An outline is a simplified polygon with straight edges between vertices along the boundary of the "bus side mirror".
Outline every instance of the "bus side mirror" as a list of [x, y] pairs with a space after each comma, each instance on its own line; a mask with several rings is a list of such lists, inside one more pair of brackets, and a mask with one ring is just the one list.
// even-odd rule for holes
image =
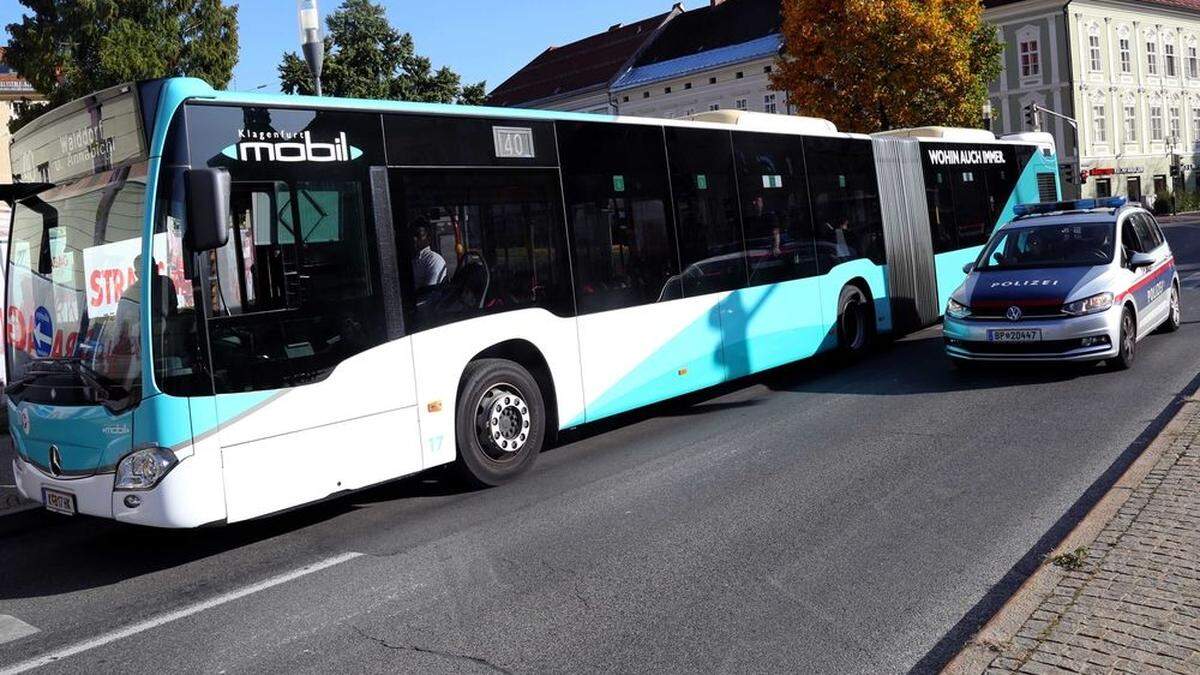
[[964, 274], [971, 274], [975, 267], [975, 262], [971, 262], [965, 264], [962, 269]]
[[185, 232], [186, 241], [193, 252], [202, 252], [222, 248], [228, 240], [229, 232], [231, 181], [228, 171], [221, 168], [200, 168], [188, 170], [185, 175], [185, 182], [187, 194], [187, 224]]

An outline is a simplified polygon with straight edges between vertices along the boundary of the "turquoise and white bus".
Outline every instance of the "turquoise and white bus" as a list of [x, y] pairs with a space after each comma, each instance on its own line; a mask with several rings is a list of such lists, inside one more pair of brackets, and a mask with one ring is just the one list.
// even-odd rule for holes
[[525, 471], [556, 432], [827, 351], [862, 352], [875, 334], [898, 333], [934, 322], [993, 227], [1011, 218], [1014, 204], [1059, 198], [1053, 142], [1044, 135], [999, 140], [988, 132], [933, 128], [870, 137], [843, 133], [821, 120], [730, 111], [701, 115], [686, 121], [215, 91], [202, 81], [180, 78], [118, 86], [63, 106], [16, 132], [11, 151], [15, 181], [0, 192], [14, 206], [6, 292], [7, 390], [18, 490], [53, 510], [163, 527], [190, 527], [247, 520], [452, 462], [478, 485], [503, 484]]

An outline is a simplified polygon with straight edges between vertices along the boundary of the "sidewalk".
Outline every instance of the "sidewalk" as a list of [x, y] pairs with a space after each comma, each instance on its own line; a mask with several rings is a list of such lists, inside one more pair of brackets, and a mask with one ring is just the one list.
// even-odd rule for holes
[[986, 645], [994, 656], [986, 666], [986, 673], [1121, 672], [1200, 673], [1200, 400], [1186, 403], [1161, 439], [1165, 447], [1153, 467], [1136, 484], [1130, 485], [1128, 496], [1077, 559], [1059, 558], [1043, 570], [1053, 570], [1048, 592], [1008, 642]]

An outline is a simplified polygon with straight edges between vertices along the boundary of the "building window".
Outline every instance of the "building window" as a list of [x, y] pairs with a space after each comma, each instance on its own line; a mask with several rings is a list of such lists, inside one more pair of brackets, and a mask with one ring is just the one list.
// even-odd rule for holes
[[1100, 36], [1097, 34], [1092, 34], [1088, 36], [1089, 52], [1089, 62], [1090, 70], [1098, 73], [1101, 69], [1101, 55]]
[[1152, 105], [1150, 107], [1150, 115], [1151, 137], [1151, 141], [1163, 141], [1163, 114], [1161, 105]]
[[769, 65], [765, 65], [767, 66], [764, 66], [763, 71], [765, 74], [769, 74], [773, 72], [773, 66]]
[[737, 71], [735, 74], [735, 79], [743, 79], [744, 75], [745, 74], [741, 71]]
[[715, 77], [710, 77], [709, 80], [709, 84], [716, 84], [717, 82], [717, 78]]
[[719, 102], [715, 103], [711, 103], [709, 106], [709, 111], [718, 111], [722, 108]]
[[1176, 106], [1171, 108], [1169, 111], [1169, 136], [1172, 141], [1177, 141], [1181, 135], [1181, 113], [1180, 108]]
[[648, 99], [650, 97], [650, 93], [649, 91], [645, 91], [644, 93], [643, 91], [643, 97], [644, 99]]
[[1158, 75], [1157, 48], [1156, 42], [1148, 41], [1146, 45], [1147, 73], [1151, 75]]
[[684, 89], [689, 91], [692, 87], [692, 83], [687, 81], [684, 85]]
[[1040, 57], [1039, 42], [1036, 38], [1020, 41], [1019, 47], [1021, 76], [1026, 78], [1040, 75]]
[[1124, 139], [1126, 143], [1135, 143], [1137, 139], [1136, 108], [1133, 104], [1126, 104], [1124, 107]]
[[1200, 75], [1200, 61], [1198, 61], [1197, 48], [1196, 46], [1188, 46], [1187, 51], [1187, 76], [1191, 79], [1197, 79]]
[[1123, 74], [1130, 74], [1132, 71], [1132, 58], [1130, 42], [1129, 38], [1121, 38], [1119, 41], [1119, 49], [1120, 69]]
[[774, 93], [764, 94], [764, 104], [763, 108], [764, 112], [774, 114], [778, 112], [777, 107], [777, 94]]
[[672, 93], [672, 88], [669, 86], [664, 88], [664, 94], [668, 94]]
[[623, 96], [622, 101], [622, 102], [627, 103], [630, 101], [629, 96], [625, 95], [627, 96]]
[[1192, 115], [1193, 137], [1197, 142], [1200, 142], [1200, 105], [1192, 109]]
[[1164, 56], [1166, 75], [1168, 77], [1176, 77], [1177, 73], [1176, 66], [1175, 44], [1169, 42], [1164, 44]]
[[1096, 104], [1092, 105], [1093, 123], [1094, 143], [1107, 143], [1106, 116], [1106, 110], [1104, 104]]
[[748, 103], [746, 98], [739, 98], [735, 100], [735, 109], [744, 111], [748, 109]]

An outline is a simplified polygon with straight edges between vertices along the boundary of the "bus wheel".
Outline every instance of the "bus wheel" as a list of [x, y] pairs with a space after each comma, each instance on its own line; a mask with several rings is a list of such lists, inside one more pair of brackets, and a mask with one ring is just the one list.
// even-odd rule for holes
[[530, 468], [542, 448], [545, 436], [546, 415], [542, 394], [533, 376], [517, 362], [501, 359], [483, 359], [470, 363], [465, 372], [456, 411], [457, 470], [470, 483], [481, 487], [496, 486], [509, 482]]
[[838, 348], [843, 357], [856, 358], [862, 355], [869, 347], [873, 330], [872, 312], [866, 296], [858, 287], [848, 285], [842, 288], [839, 298], [837, 321]]
[[1127, 308], [1123, 311], [1119, 341], [1119, 350], [1117, 356], [1108, 360], [1108, 366], [1114, 370], [1126, 370], [1132, 366], [1135, 358], [1137, 333], [1136, 318], [1132, 310]]

